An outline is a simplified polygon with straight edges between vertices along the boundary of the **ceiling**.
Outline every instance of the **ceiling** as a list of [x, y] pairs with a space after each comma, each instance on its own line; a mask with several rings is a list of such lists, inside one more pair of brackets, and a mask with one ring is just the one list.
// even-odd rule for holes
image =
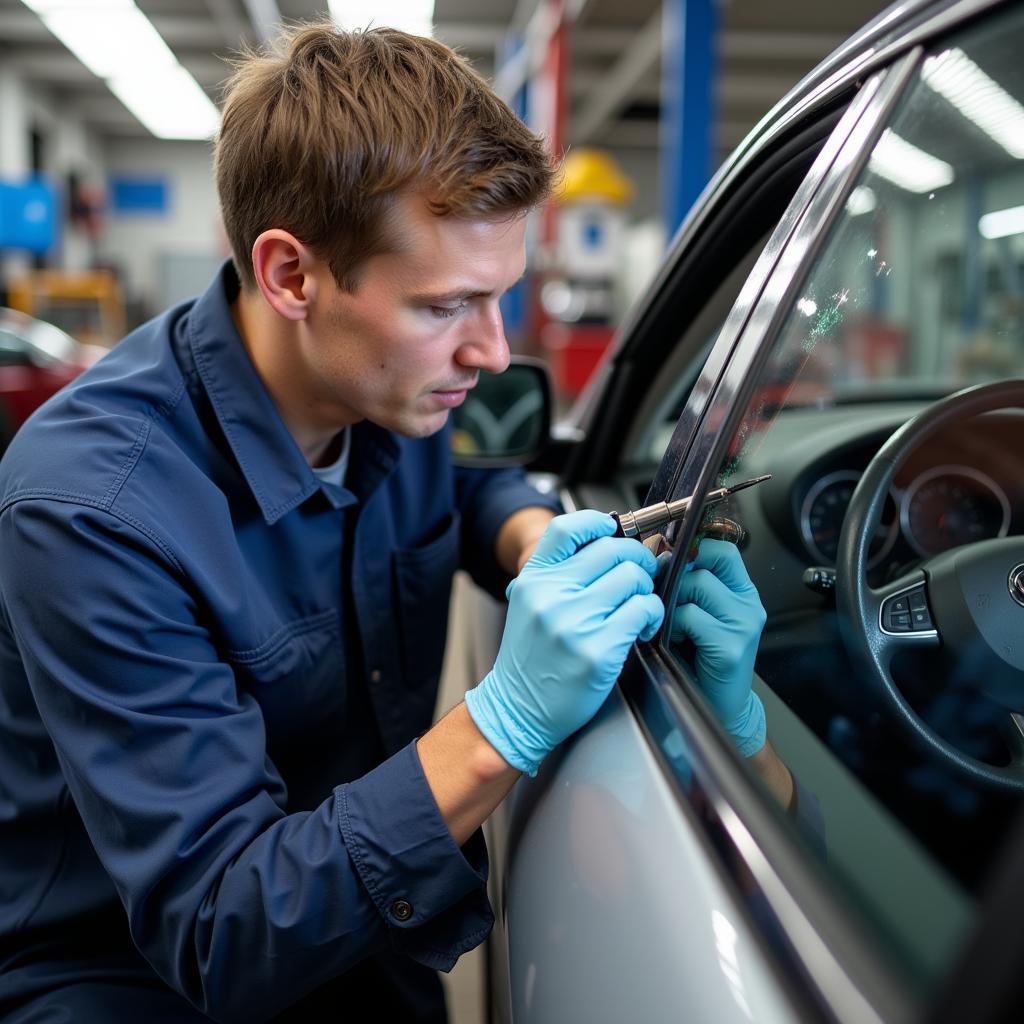
[[[715, 138], [719, 159], [732, 149], [771, 106], [844, 39], [887, 5], [879, 0], [844, 0], [830, 5], [811, 0], [724, 0], [720, 6], [719, 61]], [[625, 150], [654, 150], [657, 145], [661, 0], [567, 0], [567, 8], [575, 14], [570, 33], [571, 51], [569, 141]], [[224, 59], [242, 43], [258, 43], [276, 20], [315, 19], [325, 8], [325, 0], [136, 0], [181, 62], [215, 100], [228, 69]], [[96, 77], [59, 43], [21, 0], [0, 0], [0, 63], [17, 68], [32, 88], [41, 90], [103, 137], [149, 137], [147, 132]], [[495, 75], [495, 54], [505, 46], [509, 25], [527, 30], [539, 0], [435, 0], [435, 36], [469, 56], [486, 77]]]

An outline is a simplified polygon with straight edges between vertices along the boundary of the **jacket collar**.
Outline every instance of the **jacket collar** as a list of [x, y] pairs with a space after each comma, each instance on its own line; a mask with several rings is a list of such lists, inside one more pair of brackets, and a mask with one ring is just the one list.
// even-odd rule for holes
[[[239, 294], [239, 279], [230, 259], [222, 267], [204, 294], [198, 298], [188, 315], [188, 339], [194, 362], [220, 425], [267, 524], [272, 524], [321, 489], [321, 485], [284, 423], [247, 352], [233, 320], [230, 305]], [[373, 466], [373, 488], [393, 469], [399, 451], [395, 438], [385, 429], [364, 422], [354, 427], [354, 438]], [[329, 496], [337, 507], [337, 495]]]

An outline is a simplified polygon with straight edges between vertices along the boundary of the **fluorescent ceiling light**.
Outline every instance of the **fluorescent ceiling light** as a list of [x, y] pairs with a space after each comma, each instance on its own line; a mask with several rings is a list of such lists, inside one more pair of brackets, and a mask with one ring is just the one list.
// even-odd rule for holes
[[877, 206], [877, 196], [873, 189], [867, 186], [858, 186], [852, 192], [846, 204], [846, 212], [852, 217], [863, 215], [873, 211]]
[[979, 221], [979, 230], [982, 236], [989, 240], [1024, 233], [1024, 205], [984, 214]]
[[431, 35], [433, 28], [434, 0], [329, 0], [329, 7], [333, 20], [342, 28], [348, 30], [363, 29], [371, 27], [390, 27], [421, 35]]
[[216, 130], [219, 119], [218, 111], [192, 76], [179, 63], [148, 74], [144, 82], [135, 75], [111, 77], [107, 83], [111, 90], [155, 136], [166, 139], [208, 139]]
[[950, 102], [967, 118], [1015, 158], [1024, 158], [1024, 107], [1001, 86], [985, 73], [958, 47], [926, 59], [922, 73], [923, 81]]
[[134, 6], [106, 6], [94, 8], [84, 5], [75, 8], [67, 7], [41, 15], [49, 30], [98, 77], [106, 79], [139, 67], [155, 69], [177, 65], [177, 60], [148, 19]]
[[885, 129], [870, 158], [869, 167], [871, 171], [903, 189], [916, 193], [927, 193], [948, 185], [954, 181], [955, 175], [951, 165], [912, 145], [890, 129]]
[[168, 139], [207, 139], [214, 133], [219, 122], [219, 113], [193, 77], [183, 68], [152, 24], [131, 0], [24, 0], [25, 4], [37, 13], [49, 29], [81, 62], [106, 83], [123, 104], [157, 137]]

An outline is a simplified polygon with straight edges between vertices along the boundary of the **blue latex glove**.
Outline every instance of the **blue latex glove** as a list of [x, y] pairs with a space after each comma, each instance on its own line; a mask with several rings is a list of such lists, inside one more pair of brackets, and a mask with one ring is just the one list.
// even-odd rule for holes
[[617, 679], [634, 640], [652, 638], [662, 621], [665, 607], [652, 590], [657, 563], [652, 553], [634, 540], [613, 537], [617, 525], [610, 516], [590, 509], [554, 518], [518, 577], [508, 587], [509, 611], [495, 666], [479, 685], [465, 695], [469, 713], [485, 737], [511, 766], [533, 775], [545, 755], [594, 716]]
[[677, 604], [672, 618], [671, 639], [678, 642], [687, 636], [696, 646], [695, 670], [698, 683], [723, 726], [734, 740], [742, 756], [750, 756], [762, 748], [766, 740], [765, 714], [760, 699], [751, 690], [754, 662], [766, 614], [736, 546], [728, 542], [706, 538], [701, 541], [696, 559], [687, 567], [677, 595]]

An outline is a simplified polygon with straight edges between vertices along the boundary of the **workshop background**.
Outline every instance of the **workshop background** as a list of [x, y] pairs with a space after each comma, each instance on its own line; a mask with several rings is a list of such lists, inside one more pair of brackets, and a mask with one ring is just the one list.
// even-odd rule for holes
[[[0, 307], [0, 320], [0, 448], [37, 403], [144, 320], [203, 289], [228, 250], [212, 181], [210, 139], [217, 127], [219, 94], [233, 54], [272, 39], [279, 24], [331, 15], [343, 26], [392, 25], [432, 34], [463, 53], [566, 163], [558, 202], [533, 216], [528, 239], [528, 274], [503, 303], [512, 350], [547, 360], [560, 409], [567, 409], [613, 340], [616, 326], [656, 271], [669, 239], [719, 164], [778, 100], [844, 39], [886, 6], [877, 0], [824, 4], [808, 0], [422, 0], [43, 0], [0, 0]], [[465, 956], [448, 982], [454, 1024], [483, 1021], [482, 956]], [[463, 682], [450, 677], [437, 706], [445, 709], [458, 699]]]

